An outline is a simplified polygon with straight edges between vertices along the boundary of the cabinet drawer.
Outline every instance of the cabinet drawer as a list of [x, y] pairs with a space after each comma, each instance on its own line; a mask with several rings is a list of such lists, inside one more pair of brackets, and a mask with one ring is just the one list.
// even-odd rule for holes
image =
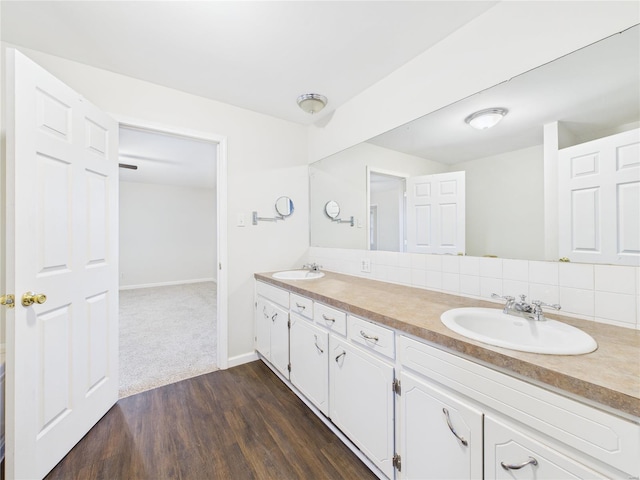
[[314, 305], [314, 318], [315, 322], [327, 328], [331, 331], [346, 336], [347, 331], [346, 322], [346, 313], [323, 304], [315, 302]]
[[290, 310], [308, 319], [313, 319], [313, 302], [311, 299], [301, 296], [297, 294], [291, 293], [290, 298]]
[[256, 293], [289, 310], [289, 292], [285, 290], [278, 288], [263, 282], [256, 282]]
[[357, 317], [350, 315], [348, 318], [348, 338], [352, 341], [391, 359], [395, 358], [395, 348], [394, 331]]

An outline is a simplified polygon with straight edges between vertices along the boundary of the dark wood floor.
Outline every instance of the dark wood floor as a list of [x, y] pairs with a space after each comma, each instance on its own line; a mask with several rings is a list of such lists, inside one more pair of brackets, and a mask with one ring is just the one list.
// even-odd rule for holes
[[367, 467], [260, 361], [222, 371], [211, 373], [121, 399], [51, 472], [45, 479], [128, 479], [235, 479], [375, 479]]

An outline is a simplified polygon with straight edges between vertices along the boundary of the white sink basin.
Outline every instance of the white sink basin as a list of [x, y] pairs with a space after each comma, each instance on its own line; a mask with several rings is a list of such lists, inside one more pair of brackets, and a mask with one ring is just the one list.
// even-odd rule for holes
[[272, 274], [272, 278], [287, 280], [305, 280], [316, 279], [320, 278], [324, 276], [324, 272], [319, 271], [301, 270], [291, 270], [289, 271], [285, 271], [279, 272]]
[[453, 331], [471, 339], [492, 345], [520, 351], [545, 354], [568, 355], [575, 355], [588, 353], [594, 351], [597, 347], [596, 341], [589, 335], [575, 327], [553, 320], [537, 321], [520, 318], [514, 315], [504, 314], [502, 310], [487, 308], [459, 308], [446, 311], [441, 316], [442, 323]]

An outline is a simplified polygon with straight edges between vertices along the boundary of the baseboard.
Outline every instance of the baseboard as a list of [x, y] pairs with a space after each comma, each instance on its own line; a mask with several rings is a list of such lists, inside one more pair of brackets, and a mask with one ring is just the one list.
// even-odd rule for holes
[[200, 279], [195, 279], [175, 281], [154, 283], [133, 285], [120, 285], [118, 290], [127, 290], [156, 287], [177, 285], [190, 284], [206, 282], [216, 282], [216, 278], [204, 278]]
[[256, 351], [244, 354], [232, 357], [229, 358], [227, 364], [227, 368], [231, 368], [237, 366], [257, 360], [258, 360], [258, 356]]

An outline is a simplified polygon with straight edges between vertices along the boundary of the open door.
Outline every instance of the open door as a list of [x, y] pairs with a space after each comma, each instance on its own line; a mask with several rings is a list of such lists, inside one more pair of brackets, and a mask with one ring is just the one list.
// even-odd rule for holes
[[43, 478], [108, 410], [118, 399], [118, 196], [117, 123], [61, 82], [19, 52], [9, 49], [7, 53], [7, 230], [7, 290], [15, 296], [15, 307], [7, 310], [6, 367], [6, 478]]
[[411, 177], [407, 178], [407, 251], [417, 253], [450, 254], [456, 255], [465, 253], [465, 171]]

